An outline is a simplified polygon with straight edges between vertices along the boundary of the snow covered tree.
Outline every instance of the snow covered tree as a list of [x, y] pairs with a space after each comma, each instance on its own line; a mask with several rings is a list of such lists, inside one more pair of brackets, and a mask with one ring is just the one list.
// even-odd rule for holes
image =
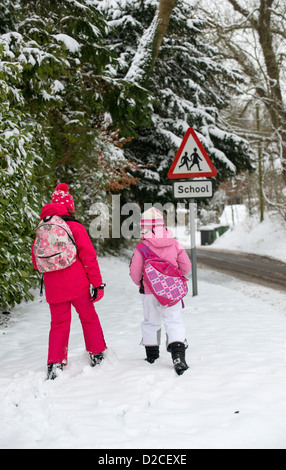
[[[52, 167], [59, 168], [63, 165], [72, 161], [77, 161], [84, 152], [88, 152], [93, 148], [95, 134], [92, 130], [97, 114], [102, 111], [102, 96], [104, 89], [102, 71], [109, 59], [109, 54], [101, 47], [100, 40], [104, 26], [104, 20], [91, 3], [84, 0], [56, 2], [52, 1], [24, 1], [19, 0], [20, 9], [16, 26], [17, 32], [23, 41], [22, 54], [20, 59], [23, 66], [23, 94], [33, 113], [45, 124], [47, 134], [51, 141], [54, 153], [54, 161], [50, 163]], [[100, 94], [99, 88], [103, 90]]]
[[134, 178], [125, 172], [129, 165], [121, 151], [122, 139], [116, 136], [116, 130], [107, 139], [106, 118], [103, 114], [112, 108], [114, 94], [125, 93], [125, 101], [127, 110], [130, 90], [136, 87], [114, 80], [109, 72], [113, 60], [109, 52], [102, 44], [102, 38], [105, 33], [105, 19], [89, 0], [67, 0], [62, 2], [18, 0], [4, 0], [0, 7], [1, 61], [0, 65], [1, 81], [1, 105], [0, 146], [1, 168], [1, 247], [0, 264], [2, 307], [30, 298], [29, 288], [34, 284], [35, 279], [31, 271], [30, 250], [41, 206], [48, 201], [57, 180], [62, 179], [69, 182], [84, 203], [78, 205], [78, 209], [89, 207], [88, 200], [94, 193], [94, 188], [103, 195], [111, 184], [128, 185]]
[[23, 97], [19, 89], [21, 82], [21, 76], [22, 68], [19, 62], [15, 61], [7, 43], [0, 40], [0, 113], [1, 117], [0, 136], [0, 234], [1, 241], [0, 252], [0, 309], [10, 307], [24, 299], [28, 300], [32, 297], [29, 291], [31, 287], [35, 286], [36, 280], [31, 266], [30, 249], [32, 242], [32, 234], [38, 215], [40, 196], [40, 191], [36, 184], [35, 174], [37, 165], [42, 163], [39, 153], [42, 129], [25, 109]]
[[[59, 179], [67, 170], [67, 166], [81, 167], [82, 160], [94, 153], [97, 143], [101, 141], [101, 127], [97, 123], [106, 121], [104, 114], [110, 113], [115, 126], [126, 127], [126, 121], [132, 129], [131, 119], [126, 120], [126, 115], [130, 113], [129, 108], [133, 106], [131, 98], [135, 86], [119, 80], [114, 80], [111, 73], [113, 60], [110, 52], [102, 44], [106, 24], [104, 18], [93, 3], [87, 0], [66, 0], [62, 2], [18, 0], [5, 2], [10, 8], [8, 17], [13, 18], [6, 26], [6, 38], [10, 43], [10, 48], [23, 66], [22, 79], [22, 92], [30, 110], [44, 126], [46, 134], [51, 143], [54, 155], [54, 159], [48, 163]], [[99, 165], [95, 154], [93, 162], [93, 172]], [[132, 110], [134, 120], [140, 109], [140, 104], [137, 110]], [[120, 104], [116, 103], [120, 97]]]
[[286, 181], [286, 133], [285, 128], [286, 124], [285, 95], [284, 91], [285, 79], [284, 73], [285, 67], [285, 49], [286, 35], [285, 31], [286, 13], [285, 4], [276, 0], [257, 0], [249, 7], [236, 0], [228, 0], [236, 13], [238, 24], [229, 26], [230, 31], [235, 32], [239, 31], [242, 32], [251, 31], [254, 37], [255, 46], [248, 50], [244, 48], [232, 41], [227, 46], [240, 66], [251, 82], [256, 94], [264, 105], [270, 118], [273, 130], [281, 144], [281, 158], [282, 174], [285, 185]]
[[285, 30], [286, 14], [285, 3], [274, 0], [254, 0], [251, 4], [240, 0], [225, 0], [218, 2], [213, 2], [212, 8], [206, 8], [204, 2], [200, 2], [200, 10], [207, 19], [215, 41], [224, 56], [237, 64], [245, 77], [244, 92], [240, 101], [232, 106], [240, 106], [240, 111], [232, 114], [229, 108], [229, 118], [240, 134], [247, 137], [257, 156], [257, 166], [261, 220], [263, 220], [263, 211], [264, 205], [272, 211], [277, 211], [285, 216], [285, 195], [284, 190], [286, 178], [286, 136], [285, 127], [286, 123], [285, 100], [285, 43], [286, 37]]
[[[64, 178], [84, 196], [84, 204], [79, 203], [78, 207], [86, 210], [93, 197], [119, 179], [123, 178], [127, 186], [132, 182], [134, 177], [125, 171], [131, 165], [115, 145], [106, 145], [102, 149], [106, 136], [106, 123], [111, 119], [114, 126], [113, 133], [120, 127], [123, 137], [131, 135], [137, 122], [147, 122], [145, 109], [148, 105], [148, 101], [141, 87], [122, 79], [114, 79], [113, 72], [114, 63], [113, 53], [103, 45], [106, 25], [104, 17], [96, 7], [95, 3], [88, 0], [66, 0], [62, 2], [20, 1], [21, 9], [17, 30], [25, 39], [27, 65], [24, 69], [24, 79], [26, 87], [23, 93], [41, 122], [44, 117], [44, 125], [54, 153], [54, 157], [50, 165], [58, 179]], [[45, 106], [46, 113], [42, 113]]]
[[145, 70], [146, 57], [153, 49], [147, 45], [152, 43], [152, 37], [156, 42], [156, 28], [152, 28], [152, 23], [158, 16], [159, 2], [155, 0], [137, 1], [98, 0], [98, 5], [107, 17], [110, 28], [107, 45], [119, 57], [115, 77], [124, 77], [132, 82], [136, 79], [147, 88], [153, 99], [151, 106], [152, 125], [137, 127], [138, 138], [134, 139], [125, 151], [125, 155], [130, 159], [142, 165], [143, 169], [135, 175], [142, 179], [132, 190], [137, 200], [141, 201], [164, 199], [169, 200], [171, 196], [171, 186], [166, 174], [188, 126], [193, 127], [197, 132], [201, 141], [218, 170], [216, 185], [230, 175], [251, 167], [249, 146], [247, 141], [234, 134], [220, 118], [220, 113], [228, 104], [232, 95], [238, 92], [238, 86], [242, 79], [237, 70], [232, 70], [224, 66], [222, 58], [217, 49], [206, 42], [203, 37], [204, 25], [203, 21], [195, 16], [195, 12], [189, 3], [178, 0], [171, 16], [168, 28], [164, 37], [147, 83], [139, 72]]

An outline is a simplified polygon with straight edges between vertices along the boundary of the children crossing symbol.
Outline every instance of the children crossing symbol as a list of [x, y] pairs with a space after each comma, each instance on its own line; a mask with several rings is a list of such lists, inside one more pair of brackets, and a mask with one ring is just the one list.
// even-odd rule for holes
[[216, 176], [217, 172], [210, 159], [193, 129], [189, 128], [185, 135], [181, 145], [177, 153], [168, 173], [168, 178], [173, 179], [200, 177], [207, 177]]

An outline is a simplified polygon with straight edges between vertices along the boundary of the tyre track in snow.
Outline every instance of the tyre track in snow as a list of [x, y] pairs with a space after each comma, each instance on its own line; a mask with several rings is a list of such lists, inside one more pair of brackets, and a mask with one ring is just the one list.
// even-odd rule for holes
[[[198, 266], [204, 266], [231, 275], [244, 281], [260, 284], [264, 286], [276, 289], [281, 291], [286, 292], [286, 263], [281, 262], [273, 258], [252, 254], [237, 252], [212, 250], [208, 248], [197, 248], [197, 260]], [[190, 257], [190, 250], [187, 251]]]

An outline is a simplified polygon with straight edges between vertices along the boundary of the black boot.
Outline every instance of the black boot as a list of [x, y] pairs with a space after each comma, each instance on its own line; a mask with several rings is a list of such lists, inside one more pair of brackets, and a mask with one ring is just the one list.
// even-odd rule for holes
[[57, 378], [59, 370], [63, 371], [64, 364], [62, 363], [50, 363], [49, 365], [48, 363], [47, 379], [49, 380], [53, 380]]
[[181, 375], [189, 368], [186, 362], [185, 357], [185, 344], [181, 342], [174, 342], [169, 345], [172, 357], [175, 370], [178, 375]]
[[91, 363], [91, 367], [93, 367], [101, 363], [104, 358], [104, 356], [102, 352], [101, 353], [95, 354], [90, 354]]
[[159, 346], [145, 346], [147, 356], [145, 360], [150, 363], [152, 364], [156, 361], [155, 360], [159, 358]]

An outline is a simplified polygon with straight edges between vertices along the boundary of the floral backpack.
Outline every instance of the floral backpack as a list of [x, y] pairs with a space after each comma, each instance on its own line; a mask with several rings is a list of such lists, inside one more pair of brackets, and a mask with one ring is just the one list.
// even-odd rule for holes
[[183, 276], [179, 269], [175, 267], [172, 263], [159, 257], [142, 242], [136, 246], [142, 256], [144, 261], [143, 270], [143, 278], [150, 289], [161, 305], [169, 307], [179, 302], [188, 293], [187, 278]]
[[45, 218], [40, 222], [36, 230], [36, 237], [33, 249], [38, 270], [42, 273], [61, 270], [67, 268], [76, 261], [77, 247], [70, 228], [63, 218], [54, 215]]

